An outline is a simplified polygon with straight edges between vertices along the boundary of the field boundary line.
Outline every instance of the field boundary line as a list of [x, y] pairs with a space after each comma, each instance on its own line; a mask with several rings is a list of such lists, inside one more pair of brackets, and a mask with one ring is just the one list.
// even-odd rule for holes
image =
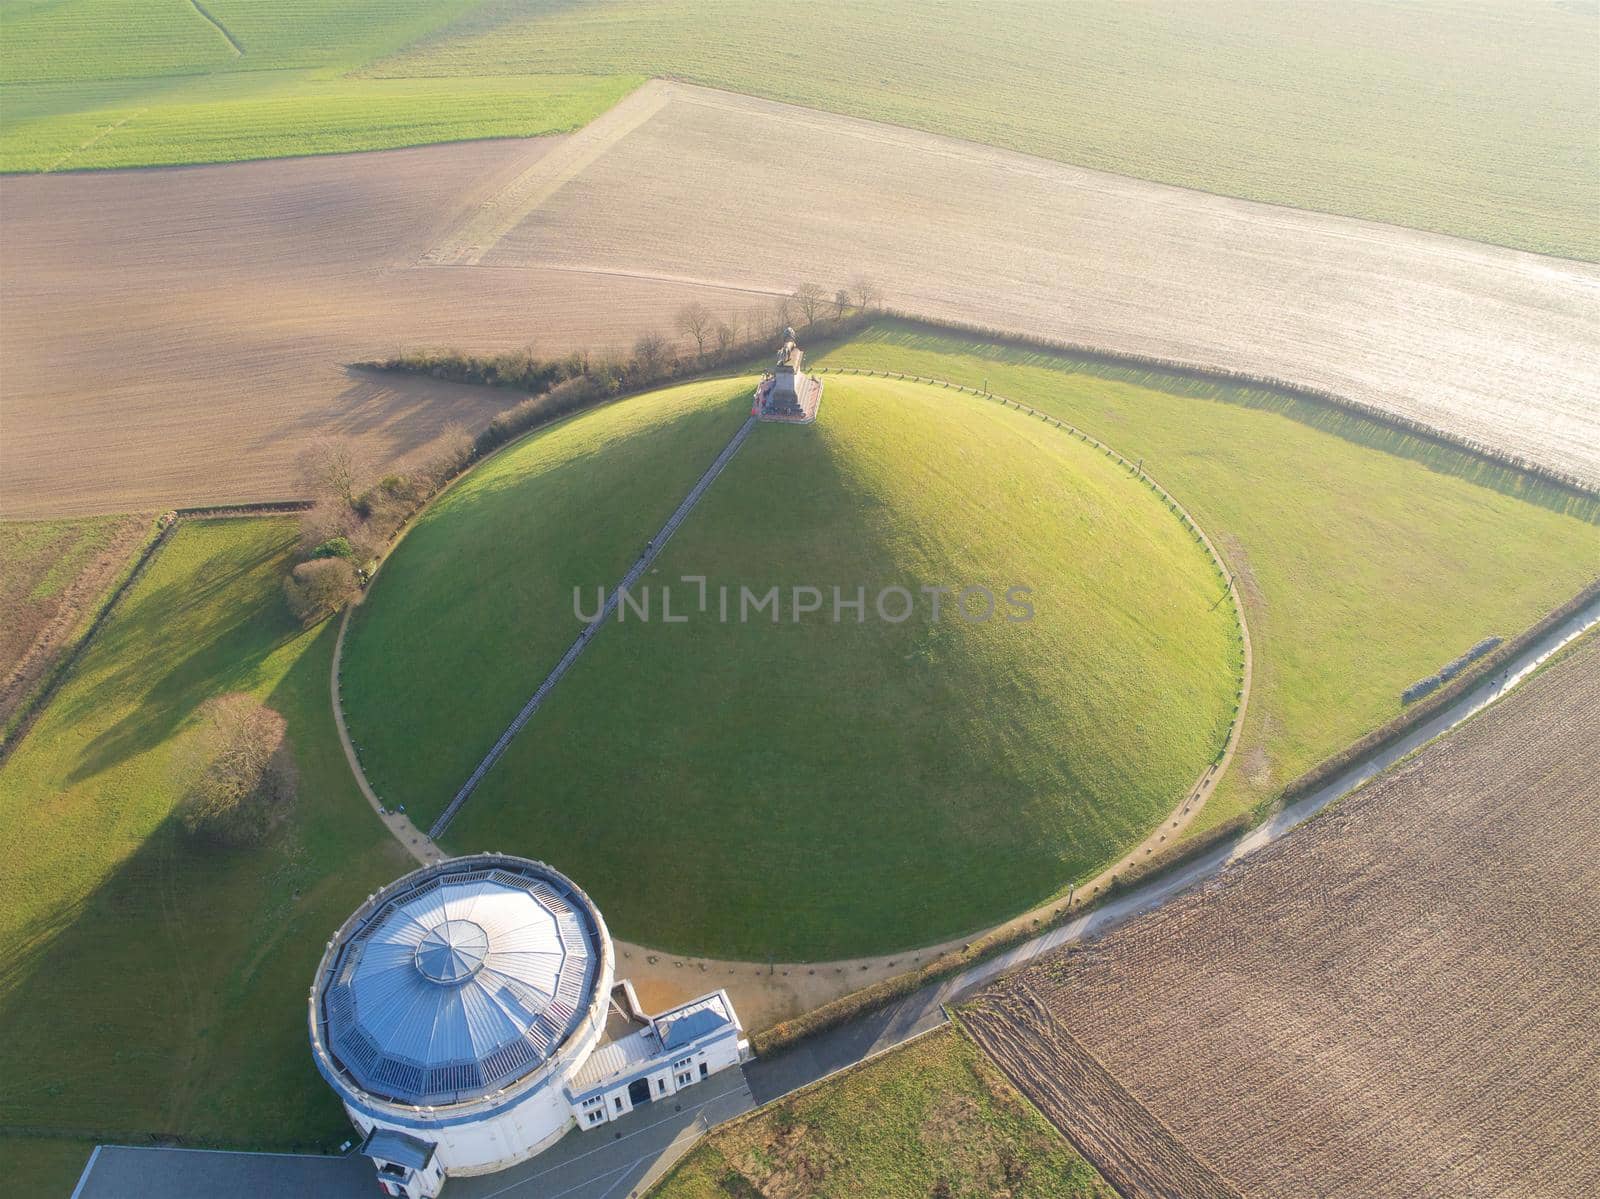
[[197, 0], [190, 0], [191, 5], [197, 13], [216, 29], [228, 43], [236, 57], [244, 57], [245, 51], [243, 47], [221, 21], [212, 14]]
[[82, 634], [63, 653], [56, 665], [37, 685], [33, 693], [19, 705], [0, 744], [0, 766], [4, 763], [48, 705], [121, 601], [177, 527], [185, 520], [268, 516], [303, 510], [312, 506], [310, 501], [294, 500], [232, 505], [171, 509], [153, 521], [154, 530], [120, 573], [117, 581], [105, 593], [94, 616]]
[[750, 414], [635, 561], [616, 588], [612, 589], [600, 612], [582, 631], [478, 765], [428, 831], [429, 839], [435, 841], [442, 835], [466, 801], [555, 687], [617, 608], [621, 598], [651, 566], [667, 543], [746, 441], [758, 422], [758, 416]]
[[143, 115], [149, 109], [140, 107], [96, 132], [93, 136], [78, 145], [71, 148], [42, 170], [41, 174], [53, 173], [59, 170], [76, 155], [92, 147], [125, 125]]
[[676, 94], [675, 85], [651, 78], [608, 110], [539, 159], [460, 219], [421, 254], [416, 266], [448, 265], [474, 266], [535, 209], [628, 135], [659, 113]]

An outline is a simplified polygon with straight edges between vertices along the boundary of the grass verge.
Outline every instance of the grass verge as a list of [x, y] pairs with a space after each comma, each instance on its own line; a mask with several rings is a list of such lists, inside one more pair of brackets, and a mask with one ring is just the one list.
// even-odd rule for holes
[[[373, 819], [351, 780], [329, 718], [327, 692], [334, 628], [302, 631], [286, 616], [278, 585], [296, 535], [292, 520], [269, 518], [183, 521], [119, 603], [0, 774], [0, 936], [9, 949], [0, 980], [0, 1129], [124, 1141], [148, 1137], [280, 1148], [331, 1146], [348, 1132], [337, 1104], [315, 1073], [305, 1044], [304, 998], [323, 940], [368, 892], [405, 869], [405, 856]], [[202, 848], [182, 835], [173, 816], [195, 710], [213, 695], [247, 689], [285, 715], [301, 775], [300, 799], [288, 826], [256, 850], [223, 852]]]
[[719, 1199], [798, 1194], [820, 1198], [923, 1199], [927, 1196], [970, 1197], [1004, 1194], [1016, 1199], [1113, 1199], [1114, 1192], [1013, 1087], [962, 1032], [951, 1025], [711, 1132], [651, 1193], [652, 1199]]
[[1367, 418], [1265, 389], [1033, 348], [1004, 346], [905, 322], [887, 321], [824, 355], [828, 366], [886, 369], [988, 388], [1069, 421], [1136, 459], [1192, 512], [1230, 564], [1244, 598], [1256, 657], [1252, 697], [1235, 761], [1192, 830], [1198, 833], [1252, 811], [1314, 766], [1402, 713], [1401, 692], [1488, 635], [1512, 637], [1567, 600], [1594, 579], [1600, 559], [1600, 526], [1563, 493], [1452, 447], [1400, 433]]

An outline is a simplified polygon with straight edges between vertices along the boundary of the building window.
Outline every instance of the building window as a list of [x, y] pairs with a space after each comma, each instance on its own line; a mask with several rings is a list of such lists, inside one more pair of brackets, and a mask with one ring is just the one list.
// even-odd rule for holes
[[680, 1086], [685, 1086], [690, 1085], [693, 1080], [690, 1072], [684, 1071], [677, 1074], [677, 1081]]
[[664, 1079], [658, 1079], [658, 1094], [665, 1094], [667, 1087], [666, 1080]]
[[707, 1078], [709, 1074], [709, 1069], [707, 1064], [705, 1061], [701, 1061], [699, 1065], [700, 1078], [703, 1079]]
[[615, 1109], [620, 1113], [623, 1109], [623, 1099], [619, 1096], [614, 1099]]
[[604, 1115], [603, 1111], [599, 1110], [592, 1110], [588, 1112], [588, 1120], [591, 1125], [599, 1123], [602, 1119]]

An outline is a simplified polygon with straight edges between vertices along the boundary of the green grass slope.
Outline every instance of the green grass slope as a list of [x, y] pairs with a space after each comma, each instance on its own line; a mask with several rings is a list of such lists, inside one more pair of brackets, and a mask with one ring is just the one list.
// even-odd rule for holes
[[[159, 1132], [256, 1147], [330, 1146], [348, 1132], [338, 1106], [311, 1063], [305, 1032], [305, 994], [326, 937], [372, 889], [404, 871], [407, 862], [356, 791], [332, 729], [326, 698], [334, 629], [302, 632], [285, 613], [278, 584], [296, 538], [291, 520], [224, 520], [183, 524], [151, 562], [0, 774], [0, 943], [7, 949], [0, 994], [0, 1126], [124, 1138]], [[195, 712], [207, 698], [248, 689], [285, 716], [301, 776], [300, 799], [288, 825], [258, 849], [226, 852], [202, 848], [183, 836], [172, 816]]]
[[94, 1142], [60, 1139], [0, 1135], [0, 1159], [6, 1162], [10, 1187], [19, 1195], [65, 1197], [72, 1194], [94, 1148]]
[[825, 0], [788, 13], [760, 0], [673, 0], [552, 4], [523, 0], [484, 6], [378, 70], [423, 76], [566, 72], [659, 75], [948, 134], [1086, 166], [1224, 194], [1368, 218], [1567, 256], [1600, 258], [1600, 92], [1594, 80], [1600, 16], [1593, 4], [1425, 3], [1291, 4], [1244, 0], [1205, 3], [1025, 0], [1006, 4], [914, 4], [896, 0]]
[[210, 0], [199, 9], [187, 0], [5, 0], [0, 6], [0, 171], [31, 171], [165, 165], [379, 149], [473, 138], [553, 134], [581, 127], [636, 86], [640, 79], [554, 73], [538, 77], [380, 80], [351, 77], [349, 71], [406, 44], [473, 8], [478, 0], [287, 0], [266, 5], [252, 0]]
[[1307, 6], [1236, 0], [1207, 4], [1124, 2], [916, 5], [900, 0], [828, 0], [789, 16], [758, 0], [593, 0], [574, 2], [451, 0], [207, 0], [203, 12], [187, 0], [3, 0], [0, 4], [0, 170], [30, 171], [213, 161], [560, 132], [592, 119], [643, 78], [655, 74], [962, 137], [1076, 164], [1231, 195], [1397, 223], [1558, 255], [1600, 259], [1600, 97], [1592, 83], [1600, 16], [1591, 3], [1520, 5], [1464, 0]]
[[621, 577], [745, 418], [754, 381], [723, 381], [678, 387], [611, 405], [538, 432], [481, 465], [432, 505], [393, 554], [352, 619], [342, 660], [342, 697], [348, 726], [374, 790], [391, 805], [403, 805], [426, 828], [497, 739], [583, 627], [573, 615], [573, 586], [609, 586]]
[[802, 1194], [813, 1199], [921, 1199], [934, 1194], [960, 1199], [1005, 1195], [1013, 1199], [1114, 1199], [1115, 1193], [961, 1031], [947, 1027], [708, 1135], [651, 1194], [652, 1199], [711, 1199]]
[[1184, 379], [1164, 372], [1109, 366], [1055, 353], [1000, 347], [899, 323], [885, 323], [825, 355], [827, 364], [900, 371], [982, 386], [1058, 415], [1135, 457], [1188, 508], [1228, 560], [1244, 592], [1255, 657], [1254, 682], [1239, 752], [1196, 827], [1202, 829], [1269, 800], [1296, 776], [1402, 711], [1401, 692], [1489, 635], [1513, 636], [1600, 575], [1600, 504], [1583, 505], [1467, 454], [1402, 435], [1361, 417], [1261, 389]]
[[[1104, 456], [1053, 427], [970, 396], [910, 383], [830, 379], [820, 421], [809, 427], [761, 425], [659, 558], [651, 582], [669, 583], [679, 616], [697, 604], [684, 575], [707, 578], [708, 611], [676, 624], [633, 617], [608, 626], [486, 778], [446, 837], [453, 850], [494, 847], [545, 858], [583, 881], [619, 936], [679, 951], [743, 959], [828, 960], [935, 943], [1018, 913], [1109, 864], [1162, 820], [1221, 746], [1233, 710], [1235, 617], [1209, 558], [1152, 492]], [[937, 621], [921, 587], [1032, 588], [1033, 620], [968, 622], [948, 599]], [[897, 584], [919, 597], [915, 614], [897, 623], [832, 609], [832, 587], [873, 596]], [[759, 593], [779, 586], [786, 612], [740, 617], [740, 587]], [[792, 587], [819, 587], [824, 610], [794, 621]], [[721, 620], [720, 587], [731, 588], [731, 618]]]

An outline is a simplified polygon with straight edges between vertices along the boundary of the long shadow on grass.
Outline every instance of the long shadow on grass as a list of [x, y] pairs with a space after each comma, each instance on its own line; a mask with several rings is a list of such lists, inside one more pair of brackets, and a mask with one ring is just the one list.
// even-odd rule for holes
[[165, 741], [207, 698], [257, 685], [260, 660], [301, 633], [283, 605], [241, 606], [217, 602], [217, 597], [236, 587], [245, 576], [271, 567], [295, 536], [288, 530], [280, 543], [215, 559], [203, 565], [194, 579], [136, 588], [78, 666], [79, 679], [93, 680], [64, 688], [48, 718], [73, 723], [92, 720], [95, 712], [132, 706], [126, 715], [92, 739], [66, 780], [70, 784], [81, 782]]
[[[730, 384], [730, 399], [687, 410], [666, 423], [632, 431], [551, 464], [514, 472], [505, 458], [485, 464], [446, 494], [409, 534], [375, 583], [369, 600], [354, 614], [342, 663], [341, 691], [347, 722], [373, 786], [387, 802], [404, 802], [414, 818], [425, 824], [442, 809], [583, 629], [570, 608], [572, 586], [614, 586], [743, 421]], [[680, 435], [697, 446], [665, 472], [676, 480], [651, 492], [641, 484], [659, 477], [660, 446]], [[610, 480], [603, 495], [596, 477]]]
[[[407, 864], [353, 789], [325, 711], [326, 677], [334, 630], [329, 626], [265, 699], [286, 716], [301, 771], [300, 797], [287, 820], [261, 847], [222, 850], [186, 836], [174, 817], [165, 818], [85, 899], [63, 903], [20, 933], [0, 964], [0, 1125], [56, 1129], [127, 1139], [327, 1150], [349, 1131], [334, 1100], [313, 1067], [305, 1033], [305, 994], [327, 935], [372, 889], [402, 872]], [[74, 845], [11, 846], [49, 860], [80, 852]], [[106, 812], [108, 833], [118, 814]]]
[[[714, 610], [683, 625], [608, 625], [463, 810], [448, 839], [452, 847], [495, 846], [544, 858], [584, 881], [618, 934], [677, 951], [749, 958], [817, 959], [909, 947], [960, 934], [1048, 898], [1079, 874], [1108, 860], [1180, 796], [1142, 794], [1134, 811], [1101, 809], [1119, 790], [1075, 774], [1073, 760], [1095, 731], [1054, 729], [1045, 735], [1080, 741], [1073, 753], [1033, 740], [1031, 751], [1053, 759], [1049, 782], [1022, 778], [1007, 759], [1006, 703], [1023, 701], [995, 660], [995, 639], [920, 615], [902, 624], [769, 623], [721, 625]], [[688, 574], [737, 589], [801, 584], [879, 587], [948, 581], [920, 578], [913, 556], [887, 532], [901, 518], [828, 448], [828, 420], [845, 416], [837, 399], [814, 428], [762, 426], [663, 554], [653, 588]], [[786, 506], [783, 543], [773, 544], [766, 514]], [[777, 452], [804, 439], [816, 441], [814, 453]], [[693, 871], [661, 871], [661, 862], [694, 862]], [[915, 404], [889, 418], [915, 419]], [[991, 773], [978, 782], [971, 757]]]
[[[1069, 376], [1078, 375], [1142, 386], [1181, 396], [1214, 401], [1272, 412], [1359, 445], [1415, 461], [1433, 470], [1593, 524], [1600, 524], [1600, 498], [1554, 483], [1430, 437], [1406, 431], [1330, 402], [1282, 391], [1090, 355], [1075, 355], [1023, 346], [985, 342], [933, 326], [894, 321], [868, 329], [854, 339], [857, 344], [879, 343], [944, 355], [957, 353], [998, 363], [1037, 367]], [[952, 363], [953, 381], [975, 385], [983, 380], [961, 377], [960, 366]]]

